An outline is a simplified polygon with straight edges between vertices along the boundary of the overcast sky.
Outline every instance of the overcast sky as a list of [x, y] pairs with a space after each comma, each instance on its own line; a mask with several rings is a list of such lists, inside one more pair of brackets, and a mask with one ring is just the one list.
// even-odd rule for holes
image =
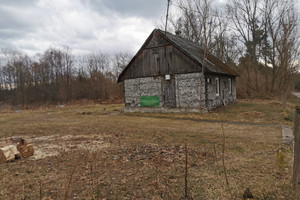
[[128, 51], [135, 53], [140, 47], [156, 25], [161, 23], [161, 19], [165, 19], [167, 0], [0, 0], [0, 48], [13, 47], [21, 50], [30, 55], [41, 53], [50, 47], [59, 47], [66, 46], [70, 47], [75, 54], [98, 50], [110, 54], [121, 51]]

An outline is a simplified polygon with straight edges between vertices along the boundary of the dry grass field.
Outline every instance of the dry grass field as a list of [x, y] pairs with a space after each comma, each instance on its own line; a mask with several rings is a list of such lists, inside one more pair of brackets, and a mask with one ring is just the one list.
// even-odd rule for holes
[[[282, 145], [280, 125], [292, 125], [293, 119], [293, 108], [297, 102], [289, 103], [285, 112], [281, 108], [281, 103], [276, 101], [244, 100], [209, 113], [203, 114], [125, 114], [120, 112], [122, 105], [102, 105], [98, 104], [65, 106], [64, 108], [54, 107], [15, 111], [11, 110], [1, 110], [0, 117], [0, 147], [12, 142], [12, 138], [22, 137], [35, 146], [35, 153], [33, 157], [8, 163], [0, 164], [0, 199], [154, 199], [185, 199], [185, 141], [187, 145], [188, 155], [188, 199], [243, 199], [244, 190], [249, 187], [255, 199], [295, 199], [291, 186], [292, 164], [292, 146]], [[223, 123], [224, 132], [220, 123], [203, 122], [198, 119], [257, 123], [259, 125], [233, 124]]]

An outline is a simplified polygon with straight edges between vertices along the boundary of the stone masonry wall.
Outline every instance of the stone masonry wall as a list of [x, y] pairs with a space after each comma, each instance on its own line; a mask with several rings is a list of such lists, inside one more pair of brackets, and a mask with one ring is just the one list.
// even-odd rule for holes
[[128, 106], [135, 107], [140, 106], [140, 96], [159, 96], [160, 103], [160, 107], [162, 105], [162, 101], [161, 82], [161, 77], [148, 77], [144, 78], [128, 79], [124, 80], [125, 98], [125, 105]]
[[[231, 102], [236, 102], [236, 81], [234, 77], [223, 76], [211, 75], [207, 75], [205, 79], [210, 78], [210, 83], [207, 83], [207, 106], [208, 110], [210, 110], [219, 106], [223, 106], [226, 105]], [[219, 96], [216, 95], [216, 78], [219, 78], [220, 89]], [[229, 78], [231, 79], [232, 85], [232, 91], [230, 94], [229, 89]]]
[[[214, 109], [219, 106], [223, 106], [236, 101], [236, 81], [234, 77], [223, 76], [213, 75], [205, 75], [205, 82], [207, 82], [207, 78], [209, 78], [211, 82], [206, 83], [206, 87], [202, 83], [202, 105], [203, 109], [208, 110]], [[162, 85], [163, 77], [147, 77], [145, 78], [127, 79], [124, 82], [125, 96], [125, 103], [126, 107], [140, 107], [140, 96], [159, 96], [160, 103], [160, 107], [162, 107], [164, 103], [163, 104]], [[201, 73], [188, 73], [186, 74], [178, 74], [174, 75], [175, 79], [175, 88], [176, 108], [199, 108], [200, 96], [200, 81]], [[220, 91], [219, 95], [216, 95], [216, 78], [219, 78], [220, 87]], [[232, 93], [229, 92], [229, 78], [231, 79], [232, 85]]]
[[[200, 81], [201, 73], [189, 73], [187, 74], [176, 74], [175, 76], [176, 100], [176, 107], [199, 107], [200, 103]], [[202, 105], [204, 109], [205, 106], [204, 102], [205, 96], [205, 87], [202, 87], [202, 97], [201, 95], [202, 101]]]

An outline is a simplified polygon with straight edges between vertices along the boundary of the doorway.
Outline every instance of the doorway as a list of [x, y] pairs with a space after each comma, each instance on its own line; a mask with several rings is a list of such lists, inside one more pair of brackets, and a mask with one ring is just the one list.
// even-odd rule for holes
[[175, 107], [176, 103], [175, 105], [175, 81], [173, 77], [169, 77], [171, 78], [168, 80], [164, 80], [163, 83], [163, 90], [164, 102], [164, 106], [167, 107]]

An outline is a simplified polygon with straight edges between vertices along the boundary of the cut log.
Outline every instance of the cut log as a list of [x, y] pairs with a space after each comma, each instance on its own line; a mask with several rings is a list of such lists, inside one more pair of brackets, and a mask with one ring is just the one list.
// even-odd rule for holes
[[17, 155], [19, 153], [16, 147], [17, 146], [11, 145], [7, 146], [6, 146], [2, 148], [0, 148], [0, 163], [6, 162], [10, 161], [15, 160], [15, 155]]
[[33, 156], [34, 154], [34, 149], [32, 145], [27, 143], [23, 138], [20, 142], [19, 144], [18, 142], [17, 149], [19, 151], [18, 156], [19, 157], [21, 158]]

